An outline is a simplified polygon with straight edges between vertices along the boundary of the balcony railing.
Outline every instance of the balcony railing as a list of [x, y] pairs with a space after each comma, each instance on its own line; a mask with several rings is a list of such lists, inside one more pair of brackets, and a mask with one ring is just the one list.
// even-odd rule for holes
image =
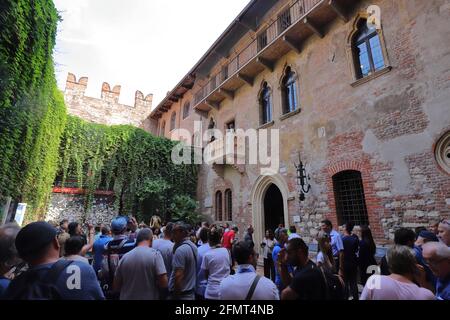
[[[263, 31], [244, 49], [232, 60], [228, 64], [224, 66], [220, 72], [211, 76], [208, 82], [194, 94], [194, 104], [197, 105], [206, 98], [224, 82], [235, 74], [252, 59], [256, 57], [260, 51], [271, 45], [273, 41], [280, 37], [289, 27], [299, 21], [311, 11], [321, 0], [298, 0], [278, 17], [278, 19], [271, 24]], [[228, 69], [225, 73], [224, 69]]]

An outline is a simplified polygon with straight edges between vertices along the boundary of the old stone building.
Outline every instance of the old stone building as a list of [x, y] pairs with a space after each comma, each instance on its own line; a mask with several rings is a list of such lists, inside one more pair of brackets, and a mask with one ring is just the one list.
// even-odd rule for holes
[[[296, 225], [305, 238], [310, 239], [316, 235], [321, 220], [329, 217], [337, 226], [350, 219], [359, 224], [369, 223], [379, 245], [392, 241], [395, 228], [425, 225], [441, 217], [449, 217], [450, 209], [450, 34], [450, 3], [445, 0], [302, 0], [298, 1], [252, 0], [190, 71], [155, 109], [144, 123], [153, 133], [179, 140], [176, 129], [183, 128], [194, 134], [194, 121], [202, 121], [202, 128], [233, 129], [279, 130], [279, 171], [272, 175], [262, 175], [259, 164], [222, 164], [218, 161], [201, 166], [198, 189], [201, 211], [216, 221], [233, 221], [242, 229], [251, 224], [255, 227], [255, 242], [259, 243], [265, 230], [279, 224]], [[300, 201], [296, 166], [300, 157], [305, 165], [310, 187], [304, 201]], [[203, 141], [197, 133], [194, 137], [196, 146], [220, 145], [221, 139]]]
[[85, 92], [87, 87], [88, 81], [88, 77], [82, 77], [77, 81], [74, 74], [69, 73], [67, 79], [64, 94], [66, 104], [69, 114], [77, 116], [87, 121], [100, 124], [113, 125], [132, 125], [138, 127], [143, 127], [143, 121], [151, 114], [153, 95], [149, 94], [145, 98], [142, 92], [136, 90], [135, 98], [135, 102], [134, 106], [130, 106], [119, 103], [121, 85], [116, 85], [111, 89], [110, 85], [106, 82], [103, 83], [101, 90], [101, 99], [85, 96]]

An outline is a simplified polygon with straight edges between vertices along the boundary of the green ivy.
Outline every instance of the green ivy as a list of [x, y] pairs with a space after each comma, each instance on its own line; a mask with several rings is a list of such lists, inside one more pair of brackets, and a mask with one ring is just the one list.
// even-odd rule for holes
[[170, 209], [175, 196], [183, 195], [191, 199], [195, 197], [197, 181], [197, 166], [188, 164], [176, 165], [171, 161], [171, 152], [176, 143], [167, 139], [154, 136], [141, 129], [130, 126], [108, 126], [90, 123], [76, 117], [69, 116], [63, 135], [60, 151], [60, 161], [59, 174], [64, 184], [68, 177], [75, 177], [79, 187], [87, 190], [86, 196], [85, 211], [89, 210], [92, 204], [95, 191], [99, 189], [113, 190], [116, 198], [115, 203], [116, 209], [122, 214], [127, 215], [131, 214], [147, 218], [154, 214], [159, 214], [167, 218], [171, 214]]
[[58, 149], [66, 118], [66, 110], [62, 96], [56, 88], [52, 56], [59, 16], [52, 0], [1, 0], [0, 5], [0, 199], [9, 196], [16, 200], [29, 203], [26, 220], [30, 221], [42, 216], [45, 212], [58, 163]]

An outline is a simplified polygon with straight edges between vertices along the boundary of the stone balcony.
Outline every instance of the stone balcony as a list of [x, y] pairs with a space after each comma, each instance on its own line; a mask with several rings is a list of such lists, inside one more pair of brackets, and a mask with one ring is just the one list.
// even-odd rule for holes
[[234, 99], [235, 92], [244, 85], [253, 86], [254, 80], [257, 75], [265, 70], [272, 71], [277, 60], [292, 50], [300, 54], [305, 41], [314, 34], [322, 39], [326, 33], [328, 24], [338, 18], [347, 22], [349, 13], [360, 0], [299, 0], [294, 3], [263, 31], [258, 33], [256, 38], [232, 60], [222, 68], [221, 72], [211, 75], [208, 82], [194, 94], [194, 107], [197, 112], [202, 113], [210, 111], [212, 108], [219, 109], [222, 101], [226, 99]]
[[223, 138], [217, 139], [211, 142], [206, 146], [204, 154], [204, 161], [207, 165], [211, 165], [218, 175], [223, 177], [224, 170], [227, 165], [232, 167], [242, 174], [245, 170], [246, 151], [245, 136], [240, 136], [233, 134], [228, 134]]

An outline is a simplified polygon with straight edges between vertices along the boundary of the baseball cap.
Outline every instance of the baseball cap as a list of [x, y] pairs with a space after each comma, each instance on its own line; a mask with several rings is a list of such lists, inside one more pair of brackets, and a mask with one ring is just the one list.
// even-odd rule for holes
[[57, 234], [56, 228], [46, 222], [41, 221], [28, 224], [28, 225], [21, 229], [17, 235], [15, 242], [16, 248], [18, 252], [21, 257], [25, 258], [30, 255], [37, 252], [45, 247], [51, 243], [55, 238]]
[[437, 237], [433, 232], [425, 230], [423, 230], [419, 233], [419, 237], [423, 238], [429, 241], [437, 242], [439, 241]]
[[128, 221], [126, 217], [121, 216], [117, 216], [111, 223], [111, 230], [114, 232], [121, 232], [125, 230], [127, 226]]

